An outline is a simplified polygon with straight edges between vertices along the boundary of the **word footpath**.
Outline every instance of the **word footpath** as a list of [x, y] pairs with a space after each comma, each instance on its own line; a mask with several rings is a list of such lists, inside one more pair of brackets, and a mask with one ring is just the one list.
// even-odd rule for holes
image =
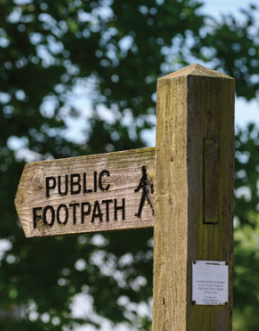
[[154, 214], [153, 201], [154, 185], [153, 181], [154, 173], [154, 148], [98, 155], [39, 162], [26, 165], [20, 183], [15, 202], [26, 236], [31, 237], [102, 231], [133, 228], [152, 227], [154, 223]]

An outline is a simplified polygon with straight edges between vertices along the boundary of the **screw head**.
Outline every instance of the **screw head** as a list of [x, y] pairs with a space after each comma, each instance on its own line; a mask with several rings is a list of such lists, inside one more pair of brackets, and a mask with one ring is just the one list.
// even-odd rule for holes
[[225, 305], [228, 305], [228, 302], [225, 302]]
[[228, 265], [230, 263], [226, 262], [225, 265]]
[[196, 261], [193, 261], [193, 264], [196, 264]]
[[196, 303], [195, 299], [194, 301], [193, 299], [192, 304], [195, 305]]
[[170, 161], [173, 161], [174, 159], [172, 155], [170, 157]]

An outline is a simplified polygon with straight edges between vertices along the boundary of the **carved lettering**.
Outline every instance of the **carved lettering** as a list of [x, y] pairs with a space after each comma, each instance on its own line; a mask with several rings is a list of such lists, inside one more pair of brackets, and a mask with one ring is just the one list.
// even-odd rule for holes
[[66, 195], [69, 193], [72, 195], [77, 195], [81, 193], [86, 194], [95, 193], [99, 191], [97, 190], [104, 191], [108, 191], [110, 187], [110, 184], [104, 184], [103, 179], [105, 177], [110, 177], [110, 174], [108, 170], [102, 170], [99, 174], [95, 170], [92, 176], [92, 189], [88, 187], [89, 178], [87, 176], [91, 177], [85, 173], [81, 174], [73, 174], [61, 176], [60, 175], [56, 177], [52, 176], [46, 177], [45, 185], [46, 187], [46, 197], [49, 198], [53, 193], [57, 193], [62, 196]]

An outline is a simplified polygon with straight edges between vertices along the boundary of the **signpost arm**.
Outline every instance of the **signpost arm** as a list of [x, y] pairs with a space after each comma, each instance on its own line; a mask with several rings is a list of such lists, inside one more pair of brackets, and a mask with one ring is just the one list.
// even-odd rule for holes
[[[228, 76], [195, 64], [158, 80], [157, 101], [156, 176], [156, 199], [154, 237], [154, 250], [153, 331], [230, 331], [232, 327], [232, 277], [233, 255], [233, 194], [234, 158], [234, 79]], [[228, 301], [223, 305], [196, 305], [192, 300], [192, 260], [227, 261], [229, 268]]]

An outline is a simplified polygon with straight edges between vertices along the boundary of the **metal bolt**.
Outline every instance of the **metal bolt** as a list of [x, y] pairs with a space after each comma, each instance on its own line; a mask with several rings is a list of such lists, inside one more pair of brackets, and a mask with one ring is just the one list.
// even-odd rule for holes
[[195, 305], [196, 303], [195, 299], [194, 301], [193, 299], [192, 304]]
[[193, 261], [193, 264], [196, 264], [196, 261]]
[[228, 305], [228, 302], [225, 302], [225, 305]]
[[226, 262], [225, 265], [228, 265], [230, 263]]
[[174, 159], [172, 155], [170, 157], [170, 161], [173, 161]]

